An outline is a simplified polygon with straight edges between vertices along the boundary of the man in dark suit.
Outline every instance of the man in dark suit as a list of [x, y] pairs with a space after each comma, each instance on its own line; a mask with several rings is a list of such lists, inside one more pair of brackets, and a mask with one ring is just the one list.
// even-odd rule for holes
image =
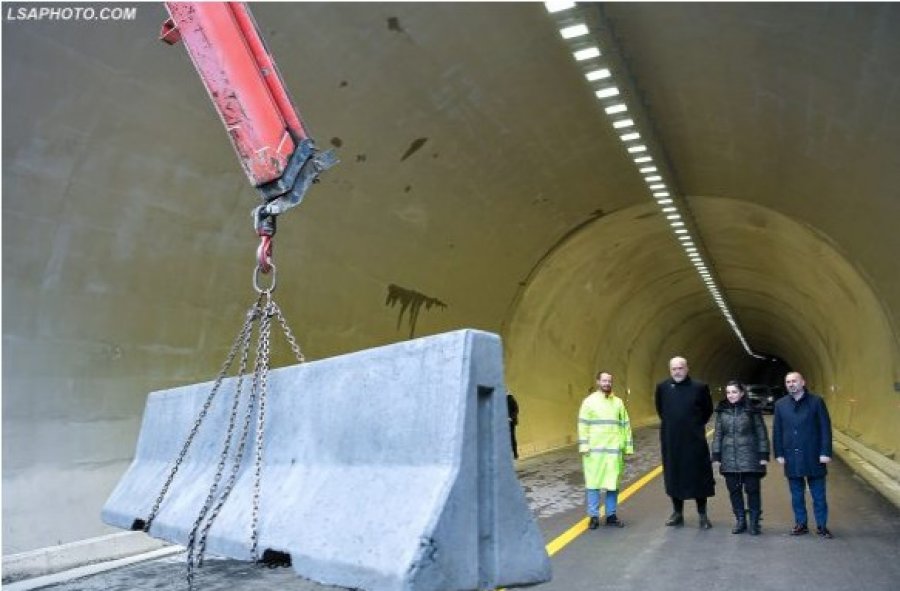
[[666, 522], [666, 526], [680, 526], [684, 525], [683, 508], [685, 499], [696, 499], [700, 528], [709, 530], [712, 526], [707, 514], [707, 499], [716, 493], [709, 449], [705, 433], [705, 426], [714, 411], [708, 385], [693, 379], [688, 375], [688, 364], [684, 357], [674, 357], [669, 364], [671, 378], [657, 384], [655, 392], [656, 409], [661, 421], [661, 445], [665, 490], [672, 502], [673, 512]]
[[818, 536], [829, 539], [834, 537], [827, 527], [828, 511], [826, 496], [826, 483], [827, 465], [832, 459], [832, 435], [830, 417], [824, 401], [820, 396], [806, 390], [804, 377], [799, 372], [790, 372], [785, 377], [786, 389], [789, 395], [783, 397], [775, 404], [773, 422], [773, 443], [775, 459], [784, 466], [784, 471], [789, 483], [795, 522], [791, 535], [803, 535], [808, 533], [805, 490], [808, 485], [812, 500]]

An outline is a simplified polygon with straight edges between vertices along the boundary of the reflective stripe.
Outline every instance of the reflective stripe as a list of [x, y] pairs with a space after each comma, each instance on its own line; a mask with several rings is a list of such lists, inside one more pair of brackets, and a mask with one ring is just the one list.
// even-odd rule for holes
[[578, 442], [580, 444], [587, 444], [588, 442], [588, 440], [586, 439], [579, 439]]
[[579, 419], [579, 423], [593, 425], [620, 425], [620, 421], [613, 419]]
[[618, 448], [591, 448], [590, 451], [593, 452], [612, 454], [620, 455], [622, 452], [622, 450]]

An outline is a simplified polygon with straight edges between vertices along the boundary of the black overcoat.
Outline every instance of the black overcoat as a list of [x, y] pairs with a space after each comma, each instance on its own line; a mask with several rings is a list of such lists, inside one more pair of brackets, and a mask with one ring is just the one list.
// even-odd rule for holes
[[708, 385], [687, 376], [680, 384], [669, 378], [656, 386], [655, 397], [656, 410], [661, 420], [661, 450], [666, 494], [673, 498], [686, 499], [707, 498], [715, 495], [715, 481], [713, 475], [709, 450], [704, 427], [714, 411]]

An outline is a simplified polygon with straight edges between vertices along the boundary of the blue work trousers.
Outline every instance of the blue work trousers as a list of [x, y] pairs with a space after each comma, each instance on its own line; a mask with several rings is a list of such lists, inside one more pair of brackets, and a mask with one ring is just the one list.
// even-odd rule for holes
[[792, 502], [792, 507], [795, 518], [795, 523], [807, 525], [808, 519], [805, 496], [805, 489], [808, 484], [813, 503], [813, 510], [817, 527], [827, 527], [828, 511], [826, 496], [826, 479], [824, 475], [820, 477], [804, 477], [788, 478]]
[[[594, 517], [599, 517], [600, 495], [600, 489], [586, 489], [587, 511], [588, 515]], [[616, 490], [607, 490], [605, 497], [605, 514], [607, 517], [616, 513], [618, 493]]]

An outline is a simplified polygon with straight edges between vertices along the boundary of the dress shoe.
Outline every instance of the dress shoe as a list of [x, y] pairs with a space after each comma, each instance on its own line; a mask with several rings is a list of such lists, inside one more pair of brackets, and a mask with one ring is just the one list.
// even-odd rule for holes
[[828, 528], [824, 526], [817, 527], [817, 535], [823, 538], [827, 539], [831, 539], [835, 536], [828, 530]]
[[712, 525], [706, 514], [699, 514], [699, 529], [711, 529]]
[[595, 516], [591, 516], [589, 520], [588, 528], [593, 530], [598, 528], [599, 526], [599, 518]]
[[790, 535], [795, 536], [804, 535], [809, 533], [807, 525], [798, 523], [791, 529]]
[[665, 523], [666, 526], [683, 526], [684, 522], [683, 514], [677, 511], [672, 513]]
[[621, 528], [625, 526], [624, 522], [619, 519], [616, 514], [612, 514], [607, 516], [605, 522], [605, 526], [616, 527]]

